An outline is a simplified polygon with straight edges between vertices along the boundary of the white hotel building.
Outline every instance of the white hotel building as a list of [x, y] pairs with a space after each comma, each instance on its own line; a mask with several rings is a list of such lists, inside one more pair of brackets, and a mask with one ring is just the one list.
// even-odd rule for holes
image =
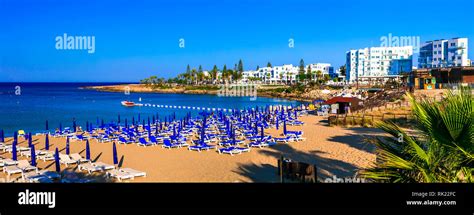
[[430, 68], [449, 67], [466, 66], [470, 66], [470, 62], [468, 58], [468, 38], [454, 38], [447, 40], [444, 39], [425, 42], [420, 49], [420, 54], [418, 60], [418, 68]]
[[356, 50], [351, 50], [346, 53], [346, 65], [347, 75], [346, 80], [353, 83], [357, 78], [368, 77], [391, 77], [399, 75], [402, 72], [410, 72], [412, 68], [413, 46], [404, 46], [402, 47], [373, 47]]
[[[256, 70], [252, 70], [244, 71], [242, 79], [239, 81], [246, 83], [250, 81], [249, 77], [257, 78], [261, 81], [258, 81], [265, 84], [292, 84], [297, 82], [297, 76], [299, 73], [299, 67], [291, 64], [286, 64], [288, 65], [269, 67], [263, 67]], [[324, 63], [317, 63], [313, 64], [305, 65], [305, 72], [308, 72], [308, 65], [310, 68], [311, 72], [315, 73], [316, 71], [321, 71], [322, 75], [331, 73], [333, 69], [330, 64]], [[317, 79], [315, 74], [314, 75], [313, 80]]]

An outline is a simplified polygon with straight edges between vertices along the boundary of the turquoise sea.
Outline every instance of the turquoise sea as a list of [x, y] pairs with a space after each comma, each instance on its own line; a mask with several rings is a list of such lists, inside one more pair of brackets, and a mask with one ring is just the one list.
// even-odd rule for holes
[[117, 84], [115, 83], [0, 83], [0, 129], [5, 129], [5, 136], [12, 136], [14, 131], [21, 129], [32, 133], [44, 131], [47, 119], [50, 131], [59, 127], [60, 122], [63, 127], [71, 127], [74, 118], [78, 125], [84, 128], [87, 121], [95, 124], [100, 121], [109, 122], [117, 122], [119, 114], [122, 124], [126, 117], [130, 123], [133, 116], [137, 121], [140, 114], [141, 121], [150, 117], [157, 116], [162, 120], [175, 114], [178, 119], [191, 111], [194, 117], [198, 115], [198, 110], [179, 109], [175, 108], [141, 107], [125, 107], [120, 104], [121, 100], [130, 100], [136, 102], [141, 98], [143, 103], [178, 106], [188, 106], [212, 108], [241, 109], [258, 106], [263, 107], [267, 105], [299, 105], [300, 103], [296, 101], [259, 97], [254, 102], [248, 97], [221, 97], [213, 95], [168, 94], [146, 93], [131, 93], [127, 95], [121, 92], [101, 92], [93, 90], [81, 89], [79, 87]]

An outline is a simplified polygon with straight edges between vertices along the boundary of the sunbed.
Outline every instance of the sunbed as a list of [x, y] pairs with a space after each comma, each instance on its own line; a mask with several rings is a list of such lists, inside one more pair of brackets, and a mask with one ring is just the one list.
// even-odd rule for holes
[[245, 148], [241, 147], [229, 146], [231, 147], [222, 148], [218, 149], [219, 154], [230, 154], [232, 157], [235, 154], [241, 154], [243, 152], [249, 152], [250, 150], [250, 148]]
[[76, 161], [77, 163], [81, 163], [90, 162], [90, 160], [88, 159], [83, 158], [80, 154], [76, 153], [70, 155], [71, 159]]
[[189, 145], [188, 150], [197, 151], [201, 152], [203, 150], [209, 151], [208, 150], [216, 148], [216, 146], [214, 145], [207, 145], [206, 143], [202, 143], [197, 145], [191, 146], [190, 147]]
[[65, 154], [59, 154], [60, 162], [61, 163], [66, 165], [66, 167], [70, 164], [75, 164], [79, 163], [77, 161], [70, 158], [69, 155]]
[[108, 177], [112, 177], [116, 178], [120, 181], [124, 180], [125, 179], [134, 179], [134, 175], [129, 173], [120, 171], [115, 169], [114, 169], [107, 171], [106, 174]]
[[162, 147], [165, 148], [171, 149], [172, 148], [180, 148], [180, 145], [178, 144], [172, 143], [170, 139], [165, 139], [164, 138]]
[[7, 166], [3, 167], [3, 171], [9, 176], [12, 174], [20, 173], [29, 171], [30, 170], [37, 170], [37, 168], [33, 166], [31, 166], [27, 160], [20, 160], [17, 165], [15, 165]]
[[146, 177], [146, 172], [140, 171], [130, 168], [121, 168], [120, 171], [129, 173], [133, 175], [134, 177], [138, 177], [143, 176], [141, 177]]
[[40, 173], [40, 172], [35, 171], [32, 171], [28, 172], [22, 172], [22, 177], [23, 181], [28, 182], [32, 182], [47, 183], [51, 183], [53, 182], [51, 178], [46, 175]]
[[125, 144], [129, 144], [134, 142], [129, 139], [127, 139], [123, 137], [119, 137], [119, 139], [118, 143]]
[[141, 137], [140, 139], [139, 137], [139, 142], [136, 144], [139, 146], [153, 146], [156, 145], [151, 142], [146, 141], [145, 139]]
[[5, 159], [0, 159], [0, 167], [8, 166], [13, 165], [19, 164], [18, 163], [18, 161], [15, 161], [9, 158]]
[[108, 170], [110, 169], [114, 169], [115, 167], [116, 166], [106, 164], [101, 162], [96, 162], [98, 163], [88, 163], [80, 164], [79, 163], [78, 168], [81, 172], [81, 170], [86, 170], [90, 175], [92, 172]]

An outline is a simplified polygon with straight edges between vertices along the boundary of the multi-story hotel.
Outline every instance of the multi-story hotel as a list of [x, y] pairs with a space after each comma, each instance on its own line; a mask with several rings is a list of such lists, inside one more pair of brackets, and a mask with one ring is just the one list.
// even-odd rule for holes
[[[256, 70], [252, 70], [244, 71], [242, 76], [241, 82], [249, 82], [253, 78], [257, 78], [261, 82], [265, 84], [292, 84], [298, 82], [299, 67], [291, 64], [286, 65], [270, 67], [263, 67]], [[312, 75], [313, 75], [312, 79], [315, 80], [317, 79], [317, 71], [321, 71], [321, 75], [329, 74], [333, 73], [333, 67], [331, 67], [331, 64], [323, 63], [318, 63], [314, 64], [305, 65], [304, 69], [307, 74], [308, 72], [308, 65]]]
[[470, 62], [468, 58], [468, 38], [454, 38], [447, 40], [443, 39], [425, 42], [420, 49], [420, 54], [418, 60], [418, 68], [433, 68], [448, 67], [469, 66]]
[[346, 80], [353, 82], [358, 78], [369, 77], [373, 77], [377, 78], [394, 76], [398, 75], [402, 72], [410, 72], [412, 68], [412, 64], [413, 46], [404, 46], [402, 47], [373, 47], [356, 50], [351, 50], [346, 53], [346, 65], [347, 75]]

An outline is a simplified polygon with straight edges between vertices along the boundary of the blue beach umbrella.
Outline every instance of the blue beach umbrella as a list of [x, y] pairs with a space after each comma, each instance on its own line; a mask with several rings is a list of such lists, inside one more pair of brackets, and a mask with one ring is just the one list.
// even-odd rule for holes
[[36, 160], [35, 148], [34, 145], [31, 145], [30, 152], [31, 150], [31, 164], [32, 166], [36, 166], [37, 165]]
[[59, 155], [58, 148], [56, 148], [54, 157], [55, 159], [55, 166], [56, 172], [60, 173], [61, 169], [60, 168]]
[[113, 146], [113, 159], [114, 165], [118, 164], [118, 158], [116, 146], [116, 144], [114, 141]]
[[19, 141], [18, 140], [18, 133], [16, 130], [14, 133], [14, 137], [13, 137], [15, 142]]
[[0, 142], [4, 143], [5, 142], [4, 137], [4, 130], [2, 130], [4, 129], [0, 130]]
[[72, 125], [73, 129], [73, 132], [76, 132], [76, 128], [77, 130], [76, 126], [77, 128], [76, 121], [77, 120], [73, 119], [73, 127]]
[[86, 131], [90, 132], [89, 131], [89, 123], [90, 122], [86, 121]]
[[125, 127], [128, 128], [128, 121], [129, 120], [125, 119]]
[[69, 155], [70, 154], [70, 150], [69, 137], [67, 137], [66, 142], [66, 154]]
[[30, 148], [33, 144], [32, 143], [32, 136], [31, 131], [28, 135], [28, 145]]
[[62, 123], [60, 123], [59, 126], [59, 131], [62, 132]]
[[276, 129], [279, 130], [279, 121], [277, 117], [276, 120]]
[[132, 125], [135, 125], [135, 119], [133, 115], [132, 118]]
[[45, 130], [48, 131], [49, 129], [49, 125], [48, 120], [46, 120], [45, 125]]
[[262, 124], [261, 129], [261, 137], [263, 140], [264, 134], [264, 127]]
[[17, 142], [15, 139], [12, 144], [12, 160], [17, 161]]
[[283, 132], [286, 136], [287, 130], [286, 123], [286, 119], [282, 120], [284, 121], [283, 130]]
[[141, 118], [141, 114], [139, 112], [138, 116], [138, 120], [139, 122]]
[[120, 114], [118, 114], [118, 123], [119, 125], [121, 120], [120, 119]]
[[176, 134], [176, 127], [174, 123], [173, 125], [173, 135], [175, 138]]
[[46, 134], [45, 137], [45, 150], [49, 150], [49, 134]]
[[89, 140], [86, 140], [86, 159], [89, 160], [90, 160], [90, 149]]

